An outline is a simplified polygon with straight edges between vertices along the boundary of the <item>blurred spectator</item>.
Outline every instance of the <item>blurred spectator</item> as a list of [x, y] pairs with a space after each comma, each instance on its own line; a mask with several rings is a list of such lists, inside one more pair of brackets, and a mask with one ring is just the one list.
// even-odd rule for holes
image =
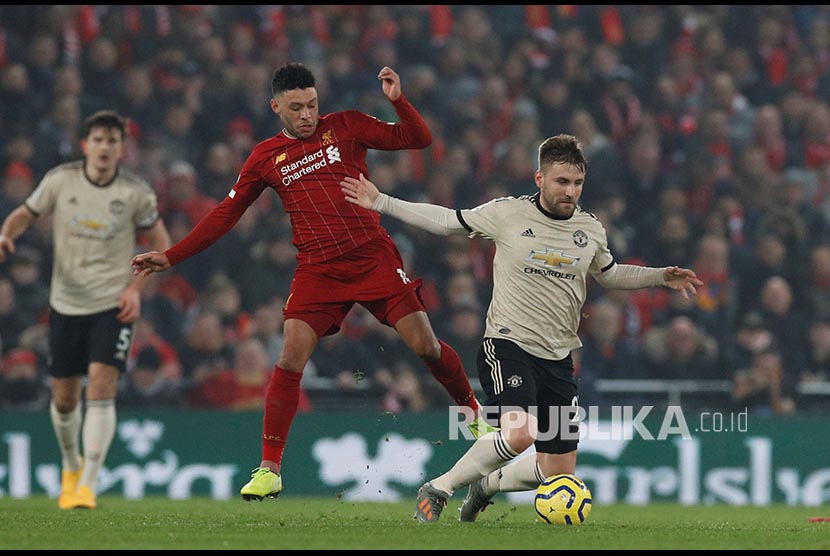
[[367, 347], [362, 344], [351, 341], [343, 334], [334, 334], [321, 338], [311, 358], [319, 377], [328, 379], [332, 388], [343, 391], [362, 390], [370, 388], [372, 384], [372, 379], [376, 365], [374, 359], [369, 354]]
[[663, 379], [705, 379], [722, 378], [717, 341], [704, 332], [696, 323], [686, 316], [676, 316], [665, 325], [657, 326], [649, 330], [644, 337], [644, 357], [649, 369], [648, 377]]
[[33, 315], [26, 315], [17, 310], [16, 303], [14, 285], [10, 279], [4, 276], [0, 276], [0, 346], [3, 351], [7, 352], [17, 347], [19, 343], [19, 337], [24, 330], [35, 322]]
[[20, 312], [33, 323], [46, 316], [48, 308], [49, 288], [41, 276], [41, 267], [43, 263], [43, 258], [40, 252], [34, 248], [26, 245], [18, 245], [9, 262], [8, 274], [14, 286], [16, 310]]
[[441, 324], [438, 331], [439, 336], [456, 350], [472, 383], [477, 383], [477, 355], [483, 339], [485, 316], [484, 311], [478, 303], [468, 301], [456, 303], [444, 313], [445, 317], [438, 320]]
[[693, 239], [692, 234], [693, 230], [687, 213], [679, 210], [670, 210], [660, 213], [655, 232], [652, 236], [645, 239], [644, 244], [640, 246], [644, 256], [650, 265], [659, 266], [674, 264], [682, 265], [687, 264], [691, 265], [693, 260]]
[[233, 347], [226, 342], [223, 332], [221, 318], [216, 312], [208, 311], [202, 311], [195, 316], [188, 329], [183, 345], [179, 351], [179, 357], [185, 378], [192, 383], [197, 383], [206, 375], [228, 368], [231, 364], [233, 357]]
[[772, 276], [763, 282], [758, 307], [764, 319], [765, 325], [773, 334], [778, 346], [787, 346], [780, 354], [787, 377], [792, 376], [804, 367], [807, 350], [807, 322], [801, 310], [796, 306], [792, 287], [782, 276]]
[[795, 412], [795, 404], [792, 398], [786, 393], [782, 383], [782, 377], [784, 373], [781, 361], [781, 355], [776, 347], [770, 347], [755, 354], [750, 367], [737, 370], [733, 380], [732, 401], [739, 407], [748, 409], [751, 413], [760, 415], [781, 414], [788, 415]]
[[196, 225], [205, 215], [217, 205], [219, 201], [202, 193], [199, 187], [198, 175], [194, 166], [185, 160], [177, 160], [171, 164], [167, 172], [167, 182], [165, 188], [165, 194], [161, 196], [159, 209], [162, 214], [177, 212], [184, 214], [187, 218], [191, 227]]
[[0, 363], [0, 408], [5, 409], [30, 410], [46, 410], [49, 404], [50, 394], [39, 368], [37, 355], [33, 351], [23, 348], [16, 348], [7, 353]]
[[219, 201], [226, 196], [236, 181], [241, 164], [238, 154], [225, 142], [214, 142], [206, 151], [203, 164], [204, 170], [202, 177], [200, 190], [206, 195]]
[[437, 405], [426, 392], [426, 386], [419, 378], [413, 367], [407, 362], [401, 361], [396, 366], [393, 372], [383, 370], [376, 375], [376, 382], [385, 392], [382, 396], [381, 406], [383, 410], [391, 413], [414, 412], [422, 412], [433, 408]]
[[728, 361], [730, 367], [736, 369], [750, 367], [755, 355], [769, 348], [775, 344], [775, 339], [771, 331], [765, 327], [764, 320], [760, 313], [756, 311], [752, 311], [745, 314], [738, 325], [734, 340], [734, 344], [724, 356]]
[[830, 245], [826, 244], [815, 245], [810, 251], [808, 274], [804, 283], [805, 287], [803, 294], [805, 303], [811, 318], [821, 320], [830, 319]]
[[34, 177], [32, 169], [24, 162], [20, 161], [13, 161], [7, 165], [3, 172], [2, 184], [0, 184], [0, 218], [4, 219], [9, 213], [20, 205], [31, 193], [34, 188]]
[[162, 359], [157, 349], [150, 344], [140, 349], [133, 365], [123, 376], [119, 384], [118, 398], [120, 407], [139, 409], [174, 409], [184, 406], [180, 381], [171, 380], [163, 369]]
[[607, 298], [601, 298], [587, 306], [583, 322], [584, 331], [581, 335], [583, 340], [583, 347], [581, 351], [581, 365], [580, 375], [583, 381], [592, 381], [597, 379], [628, 378], [642, 378], [645, 373], [641, 354], [630, 342], [626, 342], [623, 335], [623, 312], [621, 307]]
[[632, 85], [634, 74], [630, 67], [623, 64], [618, 64], [609, 71], [604, 77], [607, 81], [606, 85], [602, 87], [596, 117], [599, 129], [608, 134], [615, 144], [625, 152], [627, 146], [627, 142], [633, 135], [640, 122], [642, 114], [642, 104]]
[[[190, 391], [189, 402], [192, 407], [248, 411], [261, 410], [273, 368], [268, 359], [268, 355], [262, 343], [258, 339], [250, 338], [236, 345], [234, 358], [231, 366], [206, 375]], [[311, 405], [302, 388], [298, 411], [306, 412], [311, 410]]]
[[67, 94], [53, 100], [50, 106], [51, 110], [37, 122], [35, 140], [35, 144], [38, 154], [39, 168], [49, 168], [82, 156], [78, 148], [79, 143], [77, 135], [81, 124], [82, 117], [79, 96]]
[[830, 320], [821, 318], [810, 323], [809, 336], [809, 347], [807, 364], [800, 374], [799, 379], [800, 382], [826, 382], [830, 381]]
[[225, 343], [232, 344], [248, 336], [248, 330], [250, 315], [242, 309], [240, 288], [224, 274], [218, 273], [212, 276], [201, 296], [201, 306], [203, 311], [213, 312], [220, 317]]
[[36, 123], [39, 116], [35, 105], [29, 102], [29, 97], [31, 93], [28, 68], [23, 63], [12, 63], [0, 68], [0, 117], [2, 117], [3, 129], [9, 132], [22, 132], [27, 129], [31, 129]]
[[699, 290], [695, 301], [700, 310], [699, 316], [703, 325], [720, 341], [724, 341], [731, 333], [733, 324], [739, 308], [739, 283], [730, 268], [730, 245], [724, 238], [710, 234], [701, 238], [698, 245], [697, 254], [692, 267], [704, 284]]
[[145, 315], [134, 323], [133, 340], [130, 353], [130, 361], [135, 361], [146, 348], [152, 348], [154, 357], [158, 357], [159, 362], [152, 367], [159, 371], [160, 376], [172, 384], [179, 386], [183, 379], [183, 373], [178, 354], [174, 345], [167, 341], [156, 332], [153, 321], [147, 319]]
[[587, 109], [576, 109], [569, 117], [569, 128], [582, 145], [586, 158], [590, 161], [591, 169], [591, 183], [593, 187], [586, 188], [581, 199], [584, 205], [591, 207], [595, 205], [598, 192], [604, 187], [608, 187], [609, 182], [616, 182], [621, 161], [616, 148], [610, 137], [598, 130], [594, 117]]
[[245, 306], [255, 306], [263, 303], [277, 295], [282, 295], [289, 292], [294, 270], [296, 266], [296, 259], [297, 251], [292, 242], [290, 231], [283, 228], [266, 230], [257, 230], [257, 238], [251, 247], [250, 256], [244, 269], [244, 273], [239, 274], [239, 283], [245, 299]]

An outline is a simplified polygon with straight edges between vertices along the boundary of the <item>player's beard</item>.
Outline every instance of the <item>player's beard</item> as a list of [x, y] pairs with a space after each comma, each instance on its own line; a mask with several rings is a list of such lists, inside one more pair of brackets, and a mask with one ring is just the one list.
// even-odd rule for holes
[[554, 206], [553, 213], [558, 217], [567, 219], [571, 217], [575, 213], [576, 204], [572, 201], [566, 201], [571, 204], [566, 206], [564, 201], [558, 201]]

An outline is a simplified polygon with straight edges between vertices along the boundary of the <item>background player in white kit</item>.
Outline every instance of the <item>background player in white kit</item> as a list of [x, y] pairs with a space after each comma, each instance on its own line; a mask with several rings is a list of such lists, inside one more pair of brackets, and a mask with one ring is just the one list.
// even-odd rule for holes
[[[563, 134], [546, 139], [540, 146], [535, 181], [539, 191], [532, 195], [498, 198], [473, 209], [455, 210], [431, 204], [406, 202], [380, 193], [374, 184], [361, 175], [359, 180], [347, 177], [340, 185], [349, 201], [440, 235], [459, 234], [490, 239], [496, 243], [493, 296], [487, 313], [485, 335], [478, 357], [479, 380], [488, 397], [483, 406], [505, 408], [499, 419], [500, 430], [481, 436], [448, 472], [420, 486], [414, 517], [423, 522], [437, 522], [450, 497], [460, 487], [471, 485], [461, 509], [461, 521], [474, 521], [498, 491], [534, 490], [545, 477], [561, 473], [574, 474], [578, 440], [568, 435], [549, 435], [551, 410], [576, 406], [578, 402], [571, 351], [582, 346], [577, 334], [589, 273], [605, 288], [630, 289], [667, 286], [687, 297], [703, 284], [692, 270], [675, 267], [656, 268], [616, 264], [608, 248], [605, 229], [595, 216], [578, 207], [588, 164], [575, 137]], [[535, 443], [537, 458], [522, 458], [511, 466], [502, 467]]]
[[[123, 153], [126, 128], [124, 120], [114, 111], [98, 111], [84, 122], [81, 143], [84, 159], [62, 164], [47, 172], [33, 193], [5, 219], [0, 230], [0, 263], [16, 250], [14, 242], [41, 215], [52, 214], [54, 255], [50, 291], [49, 335], [51, 387], [50, 414], [62, 457], [62, 481], [58, 504], [61, 509], [96, 508], [97, 475], [104, 462], [116, 428], [115, 398], [119, 374], [124, 371], [132, 340], [133, 324], [140, 316], [140, 292], [148, 278], [134, 277], [130, 262], [135, 253], [137, 231], [141, 231], [154, 250], [165, 250], [171, 245], [169, 235], [158, 213], [156, 194], [146, 181], [118, 164]], [[81, 416], [82, 378], [87, 375], [86, 412]], [[83, 459], [80, 444], [81, 431], [83, 439]]]

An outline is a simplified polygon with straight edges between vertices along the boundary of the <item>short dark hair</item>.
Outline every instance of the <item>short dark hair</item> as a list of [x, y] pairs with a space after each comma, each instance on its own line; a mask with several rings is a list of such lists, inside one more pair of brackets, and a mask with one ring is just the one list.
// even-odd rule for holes
[[277, 69], [273, 72], [271, 85], [272, 91], [272, 96], [276, 96], [284, 91], [296, 89], [303, 89], [315, 87], [316, 81], [313, 73], [303, 64], [290, 62]]
[[584, 172], [587, 172], [587, 161], [582, 151], [581, 146], [577, 139], [573, 135], [565, 134], [560, 134], [555, 136], [547, 138], [539, 147], [539, 168], [540, 170], [545, 166], [557, 163], [572, 164]]
[[99, 110], [91, 115], [84, 121], [82, 131], [82, 138], [88, 138], [93, 128], [98, 127], [103, 127], [107, 129], [119, 129], [123, 138], [126, 134], [126, 120], [113, 110]]

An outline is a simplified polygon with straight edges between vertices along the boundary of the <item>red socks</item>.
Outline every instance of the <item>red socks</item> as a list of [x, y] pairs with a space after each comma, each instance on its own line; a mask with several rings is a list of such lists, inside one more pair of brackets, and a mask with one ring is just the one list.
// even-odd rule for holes
[[290, 372], [276, 366], [267, 389], [263, 422], [262, 451], [262, 459], [275, 462], [280, 465], [290, 427], [297, 412], [300, 395], [301, 372]]
[[475, 397], [473, 389], [465, 372], [459, 356], [453, 348], [439, 339], [441, 350], [440, 360], [426, 364], [433, 376], [441, 383], [457, 405], [469, 407], [475, 411], [479, 410], [479, 405]]

